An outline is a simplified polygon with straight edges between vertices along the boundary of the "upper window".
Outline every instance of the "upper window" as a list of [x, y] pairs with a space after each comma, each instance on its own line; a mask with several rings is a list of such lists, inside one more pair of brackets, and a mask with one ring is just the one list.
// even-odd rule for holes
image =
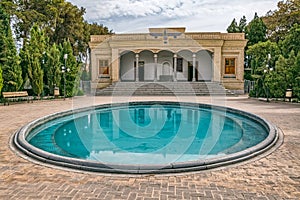
[[236, 61], [235, 58], [225, 58], [225, 74], [235, 74], [235, 65]]
[[99, 75], [104, 75], [102, 74], [106, 75], [109, 75], [109, 71], [108, 60], [99, 60]]

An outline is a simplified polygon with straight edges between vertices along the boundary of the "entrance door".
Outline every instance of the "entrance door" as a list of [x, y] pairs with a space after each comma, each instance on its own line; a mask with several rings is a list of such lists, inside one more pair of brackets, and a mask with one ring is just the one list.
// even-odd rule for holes
[[139, 77], [139, 81], [144, 81], [144, 61], [140, 61], [139, 64], [139, 69], [138, 67], [139, 73], [138, 71]]
[[[139, 81], [144, 81], [144, 61], [139, 61], [138, 69], [138, 73]], [[137, 69], [136, 68], [136, 61], [134, 61], [134, 69]], [[135, 72], [135, 76], [136, 78], [137, 76]], [[136, 71], [137, 70], [133, 70], [135, 71], [136, 72]]]
[[188, 64], [188, 81], [192, 81], [193, 77], [193, 67], [192, 62], [189, 61]]
[[192, 63], [194, 62], [190, 61], [188, 63], [188, 81], [192, 81], [193, 77], [193, 67], [194, 69], [195, 80], [198, 81], [198, 69], [197, 71], [198, 65], [198, 61], [196, 61], [196, 67], [194, 68]]

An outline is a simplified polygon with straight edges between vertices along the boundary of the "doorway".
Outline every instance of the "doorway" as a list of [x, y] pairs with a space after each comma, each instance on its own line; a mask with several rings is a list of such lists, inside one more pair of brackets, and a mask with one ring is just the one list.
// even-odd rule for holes
[[[139, 61], [138, 70], [138, 75], [139, 81], [144, 81], [144, 66], [145, 62], [143, 61]], [[134, 67], [136, 70], [136, 60], [134, 63]], [[136, 77], [137, 77], [136, 73], [135, 76]]]
[[194, 70], [195, 80], [198, 81], [198, 69], [197, 71], [198, 67], [198, 61], [196, 61], [196, 65], [194, 69], [193, 64], [193, 62], [192, 61], [188, 61], [188, 81], [192, 81], [193, 79], [193, 68]]

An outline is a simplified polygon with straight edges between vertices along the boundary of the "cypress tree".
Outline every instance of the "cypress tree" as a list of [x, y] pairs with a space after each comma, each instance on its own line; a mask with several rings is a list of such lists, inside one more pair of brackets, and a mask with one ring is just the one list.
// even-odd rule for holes
[[259, 18], [256, 12], [254, 18], [250, 23], [249, 23], [245, 30], [246, 34], [246, 38], [250, 41], [248, 41], [248, 46], [254, 45], [255, 44], [259, 42], [265, 42], [266, 40], [267, 28], [266, 26], [260, 17]]
[[44, 33], [37, 25], [34, 25], [30, 32], [30, 38], [29, 42], [26, 42], [23, 48], [22, 58], [25, 60], [21, 61], [26, 64], [24, 67], [27, 68], [28, 75], [33, 91], [35, 95], [40, 96], [43, 90], [43, 76], [44, 74], [42, 68], [42, 63], [45, 61], [43, 60], [47, 42], [46, 36], [45, 38]]
[[238, 27], [235, 17], [227, 29], [227, 32], [230, 33], [235, 33], [239, 32], [239, 25]]
[[0, 93], [1, 93], [3, 86], [3, 82], [2, 73], [2, 69], [0, 66]]
[[[75, 55], [74, 57], [73, 52], [71, 44], [69, 41], [64, 41], [62, 45], [60, 46], [61, 58], [61, 63], [64, 63], [64, 65], [66, 68], [64, 76], [65, 76], [66, 92], [66, 96], [68, 96], [68, 97], [76, 95], [78, 91], [78, 89], [80, 78], [80, 65], [77, 61]], [[64, 79], [62, 78], [61, 82], [61, 86], [65, 85], [64, 84]], [[66, 60], [64, 59], [64, 55], [66, 54], [68, 55]], [[62, 93], [63, 95], [63, 90]]]
[[19, 65], [19, 59], [14, 41], [12, 34], [12, 32], [10, 26], [10, 17], [6, 14], [1, 5], [0, 6], [0, 67], [2, 70], [3, 91], [17, 91], [21, 88], [23, 80], [22, 79], [22, 71]]
[[55, 86], [58, 87], [60, 86], [61, 76], [61, 68], [62, 64], [60, 61], [60, 52], [56, 44], [53, 44], [47, 52], [45, 61], [44, 70], [46, 76], [44, 77], [45, 81], [46, 79], [45, 84], [47, 84], [49, 88], [49, 93], [52, 95], [54, 92], [54, 88]]

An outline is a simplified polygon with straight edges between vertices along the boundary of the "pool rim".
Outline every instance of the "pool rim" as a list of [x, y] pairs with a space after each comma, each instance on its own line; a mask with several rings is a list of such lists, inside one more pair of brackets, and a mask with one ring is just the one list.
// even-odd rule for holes
[[[174, 173], [182, 172], [199, 171], [222, 167], [242, 162], [250, 159], [262, 154], [275, 146], [279, 138], [279, 133], [277, 127], [261, 117], [254, 114], [233, 108], [215, 105], [199, 103], [185, 102], [159, 101], [132, 101], [134, 102], [110, 103], [97, 105], [74, 109], [55, 113], [42, 117], [30, 122], [21, 128], [13, 135], [12, 142], [18, 152], [30, 157], [43, 163], [63, 167], [92, 172], [127, 174], [151, 174]], [[62, 156], [44, 151], [28, 143], [26, 139], [27, 135], [36, 127], [44, 123], [58, 118], [83, 112], [112, 107], [140, 105], [153, 105], [155, 104], [188, 106], [200, 108], [205, 108], [214, 109], [240, 115], [255, 121], [257, 123], [261, 124], [269, 133], [265, 139], [256, 145], [244, 150], [231, 154], [220, 157], [184, 162], [177, 162], [166, 164], [120, 164], [104, 163], [96, 161], [87, 160]]]

